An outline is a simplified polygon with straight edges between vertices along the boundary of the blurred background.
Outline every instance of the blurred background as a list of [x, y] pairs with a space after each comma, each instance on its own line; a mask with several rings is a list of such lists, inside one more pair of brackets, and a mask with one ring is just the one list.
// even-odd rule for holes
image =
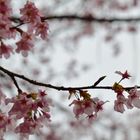
[[[49, 34], [47, 39], [43, 41], [36, 37], [34, 50], [30, 52], [28, 57], [24, 57], [16, 53], [8, 59], [0, 58], [0, 65], [10, 70], [24, 75], [31, 79], [59, 86], [83, 86], [92, 85], [100, 77], [106, 75], [107, 77], [99, 84], [105, 86], [112, 86], [116, 82], [120, 80], [119, 76], [115, 74], [115, 71], [123, 71], [128, 70], [131, 76], [130, 80], [126, 80], [121, 83], [125, 86], [129, 86], [140, 85], [140, 64], [139, 60], [140, 58], [139, 54], [140, 50], [140, 34], [139, 30], [140, 16], [140, 0], [80, 0], [52, 0], [48, 1], [40, 0], [32, 0], [41, 11], [43, 16], [48, 17], [47, 21], [49, 25]], [[69, 106], [73, 99], [68, 100], [68, 93], [57, 91], [56, 90], [43, 88], [47, 91], [48, 95], [53, 99], [54, 105], [51, 110], [52, 118], [52, 122], [50, 128], [46, 128], [42, 132], [42, 134], [46, 135], [45, 140], [78, 140], [125, 140], [140, 140], [140, 125], [139, 120], [140, 110], [136, 109], [130, 110], [126, 109], [125, 113], [122, 114], [115, 112], [113, 107], [116, 94], [109, 90], [89, 90], [93, 98], [94, 97], [98, 97], [104, 101], [109, 100], [109, 102], [104, 105], [104, 110], [99, 115], [96, 121], [89, 126], [84, 119], [77, 121], [72, 111], [72, 107]], [[16, 90], [11, 80], [4, 73], [0, 72], [0, 86], [3, 92], [8, 96], [16, 96]], [[27, 2], [25, 0], [17, 1], [12, 0], [12, 5], [14, 13], [13, 17], [19, 17], [20, 15], [19, 9]], [[20, 87], [28, 92], [35, 91], [41, 88], [30, 84], [22, 80], [18, 80]], [[37, 135], [35, 137], [31, 135], [31, 139], [45, 139], [41, 136]], [[15, 47], [14, 40], [8, 40], [11, 45]], [[12, 134], [7, 134], [6, 139], [7, 138]], [[12, 135], [14, 140], [15, 135]]]

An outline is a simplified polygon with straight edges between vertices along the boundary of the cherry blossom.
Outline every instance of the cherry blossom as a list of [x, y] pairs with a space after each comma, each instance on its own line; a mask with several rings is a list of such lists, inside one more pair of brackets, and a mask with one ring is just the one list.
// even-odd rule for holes
[[11, 53], [13, 53], [13, 50], [11, 46], [9, 45], [5, 45], [1, 40], [0, 51], [0, 58], [2, 58], [4, 56], [6, 59], [9, 58]]
[[27, 1], [27, 2], [24, 6], [24, 8], [20, 9], [20, 13], [22, 16], [21, 15], [21, 20], [23, 20], [25, 22], [29, 22], [33, 24], [39, 23], [41, 19], [40, 17], [41, 15], [39, 12], [39, 11], [36, 7], [34, 3]]
[[127, 70], [123, 73], [119, 71], [114, 72], [122, 76], [122, 79], [129, 79], [131, 77], [130, 74], [128, 74]]
[[73, 103], [74, 104], [73, 111], [75, 115], [76, 118], [79, 118], [79, 115], [82, 115], [84, 112], [84, 108], [82, 106], [82, 101], [78, 100], [74, 100], [70, 105], [70, 107]]
[[125, 110], [124, 106], [126, 103], [126, 99], [124, 95], [118, 95], [117, 98], [118, 99], [114, 101], [114, 110], [118, 112], [123, 113]]
[[5, 17], [10, 17], [12, 13], [12, 8], [11, 10], [10, 4], [11, 0], [0, 0], [0, 15], [3, 15]]
[[15, 38], [15, 31], [16, 30], [12, 29], [12, 23], [10, 19], [12, 12], [12, 10], [10, 6], [10, 0], [1, 0], [0, 3], [0, 37], [4, 39]]
[[38, 23], [36, 27], [36, 30], [35, 35], [41, 35], [39, 36], [43, 39], [46, 39], [48, 35], [48, 26], [47, 22], [40, 22], [42, 23]]
[[93, 100], [95, 103], [95, 112], [98, 112], [103, 110], [103, 105], [107, 102], [109, 101], [107, 101], [105, 102], [101, 100], [98, 99], [100, 98], [95, 97], [97, 98], [93, 98]]
[[12, 24], [11, 26], [11, 21], [9, 19], [5, 18], [0, 15], [0, 37], [4, 39], [10, 38], [14, 38], [15, 36], [15, 30], [11, 28]]
[[82, 115], [84, 114], [87, 115], [90, 120], [94, 120], [96, 118], [97, 114], [97, 112], [101, 111], [103, 109], [102, 107], [105, 102], [101, 101], [97, 98], [95, 98], [91, 99], [77, 100], [75, 100], [70, 104], [70, 106], [74, 104], [73, 111], [75, 115], [75, 116], [77, 119]]
[[27, 1], [27, 2], [24, 7], [25, 8], [20, 9], [20, 13], [22, 14], [21, 19], [22, 20], [27, 23], [28, 23], [28, 31], [32, 32], [32, 34], [35, 30], [35, 35], [38, 36], [39, 34], [42, 39], [46, 39], [46, 38], [48, 35], [48, 23], [41, 20], [41, 15], [38, 9], [39, 8], [36, 8], [35, 4], [31, 2]]
[[13, 105], [9, 112], [8, 111], [8, 115], [16, 119], [17, 120], [22, 119], [23, 121], [15, 128], [15, 132], [18, 133], [20, 133], [26, 136], [30, 135], [31, 134], [39, 132], [39, 129], [43, 127], [44, 122], [50, 122], [50, 117], [51, 117], [49, 113], [50, 109], [51, 101], [49, 98], [46, 98], [47, 93], [46, 95], [45, 91], [39, 91], [39, 93], [32, 93], [28, 94], [25, 92], [20, 93], [18, 96], [11, 98], [6, 98], [5, 101], [6, 104], [13, 103]]
[[16, 52], [19, 53], [21, 52], [23, 56], [27, 56], [28, 55], [28, 51], [32, 50], [33, 46], [34, 46], [33, 42], [33, 38], [32, 34], [29, 34], [25, 32], [24, 33], [23, 31], [21, 40], [16, 43], [17, 47]]
[[[40, 36], [42, 40], [43, 39], [46, 39], [48, 35], [48, 23], [42, 20], [41, 19], [41, 15], [38, 8], [37, 8], [33, 2], [27, 1], [23, 8], [20, 9], [21, 18], [20, 19], [21, 24], [26, 24], [27, 26], [27, 30], [22, 30], [20, 27], [13, 25], [11, 18], [13, 13], [10, 3], [12, 1], [8, 0], [1, 0], [0, 3], [0, 38], [1, 40], [15, 38], [18, 32], [21, 34], [21, 41], [20, 39], [17, 43], [16, 41], [17, 48], [15, 50], [17, 53], [21, 53], [23, 56], [27, 56], [29, 51], [31, 51], [34, 45], [33, 42], [34, 40], [32, 39], [36, 36]], [[14, 50], [9, 44], [8, 46], [3, 43], [1, 43], [0, 52], [0, 57], [1, 59], [3, 55], [5, 58], [9, 58], [11, 52], [14, 51]]]
[[[27, 0], [26, 4], [20, 10], [21, 17], [17, 19], [13, 17], [13, 12], [10, 4], [12, 0], [0, 0], [0, 58], [9, 58], [11, 54], [15, 51], [19, 53], [23, 54], [23, 56], [27, 56], [29, 51], [33, 50], [34, 44], [34, 38], [38, 36], [42, 39], [46, 39], [48, 35], [49, 28], [45, 18], [43, 18], [39, 10], [34, 3]], [[24, 92], [18, 93], [18, 95], [9, 99], [5, 96], [0, 87], [0, 106], [3, 102], [7, 105], [12, 105], [7, 112], [2, 112], [2, 108], [0, 111], [0, 139], [2, 140], [4, 136], [4, 133], [11, 129], [13, 129], [15, 133], [19, 133], [23, 137], [29, 138], [29, 135], [35, 134], [41, 134], [40, 131], [43, 128], [44, 124], [48, 124], [51, 120], [50, 110], [50, 106], [52, 106], [52, 101], [47, 96], [46, 91], [40, 90], [37, 92], [29, 92], [31, 93]], [[73, 113], [78, 120], [82, 116], [86, 116], [86, 117], [90, 123], [96, 119], [99, 111], [103, 111], [103, 106], [106, 102], [103, 101], [98, 98], [91, 98], [91, 94], [86, 90], [81, 89], [101, 88], [97, 86], [105, 77], [105, 76], [102, 77], [97, 81], [90, 87], [80, 87], [76, 89], [76, 87], [73, 88], [57, 87], [51, 85], [41, 84], [38, 82], [29, 79], [14, 73], [7, 70], [2, 71], [7, 74], [12, 79], [14, 84], [19, 92], [20, 86], [16, 78], [20, 78], [31, 83], [39, 86], [42, 85], [46, 87], [53, 88], [57, 90], [65, 90], [69, 91], [69, 100], [72, 95], [75, 95], [76, 99], [69, 105], [73, 105]], [[114, 110], [121, 113], [125, 112], [125, 108], [132, 109], [133, 107], [140, 108], [140, 91], [136, 88], [129, 90], [121, 85], [120, 82], [125, 79], [129, 79], [131, 77], [127, 71], [123, 72], [117, 71], [115, 72], [121, 76], [121, 80], [119, 82], [115, 82], [113, 86], [107, 87], [105, 89], [112, 89], [117, 94], [116, 99], [114, 102]], [[20, 35], [20, 40], [16, 42], [17, 48], [15, 49], [11, 46], [6, 44], [6, 39], [15, 39], [18, 32]], [[45, 138], [50, 139], [58, 139], [60, 138], [54, 135], [56, 134], [53, 131]], [[96, 5], [102, 5], [104, 4], [103, 0], [96, 0]], [[118, 5], [114, 7], [119, 7], [124, 10], [128, 6], [122, 6]], [[21, 27], [23, 24], [27, 25], [27, 28]], [[134, 31], [134, 28], [131, 28], [131, 31]], [[111, 39], [110, 35], [108, 39]], [[17, 121], [17, 123], [14, 122]]]
[[25, 118], [23, 123], [19, 123], [21, 124], [17, 126], [15, 130], [16, 133], [19, 133], [28, 135], [36, 133], [36, 135], [39, 131], [39, 129], [43, 127], [43, 124], [40, 124], [40, 121], [39, 123], [36, 119], [36, 121], [32, 119]]
[[133, 88], [135, 89], [131, 89], [128, 93], [129, 93], [128, 98], [128, 99], [130, 103], [131, 104], [136, 107], [139, 108], [140, 108], [140, 91], [138, 90], [136, 89], [138, 88]]
[[124, 106], [125, 106], [129, 109], [132, 109], [134, 107], [140, 108], [140, 91], [136, 90], [138, 89], [136, 88], [132, 89], [126, 93], [128, 93], [128, 95], [126, 98], [123, 94], [125, 93], [123, 91], [120, 95], [120, 93], [117, 93], [117, 100], [114, 101], [114, 110], [118, 112], [123, 113], [125, 110]]

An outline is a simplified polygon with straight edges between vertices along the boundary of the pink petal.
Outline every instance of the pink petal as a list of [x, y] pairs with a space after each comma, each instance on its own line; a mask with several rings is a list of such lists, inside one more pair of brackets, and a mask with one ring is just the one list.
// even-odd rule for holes
[[138, 98], [136, 98], [132, 100], [133, 104], [135, 107], [140, 108], [140, 99]]

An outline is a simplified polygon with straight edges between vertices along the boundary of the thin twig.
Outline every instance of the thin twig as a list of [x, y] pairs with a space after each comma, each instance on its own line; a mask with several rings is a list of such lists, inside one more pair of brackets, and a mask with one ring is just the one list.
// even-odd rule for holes
[[17, 89], [19, 94], [23, 92], [22, 91], [19, 87], [17, 82], [14, 76], [10, 76], [13, 81], [15, 86], [16, 86]]
[[[11, 72], [5, 72], [7, 71], [4, 72], [4, 71], [0, 69], [2, 71], [7, 74], [12, 80], [17, 89], [19, 94], [22, 92], [22, 91], [19, 86], [15, 78], [15, 75]], [[0, 67], [1, 69], [1, 65]]]
[[[61, 91], [77, 90], [92, 89], [104, 89], [113, 90], [112, 87], [113, 86], [95, 86], [93, 85], [89, 86], [73, 87], [56, 86], [55, 86], [51, 84], [48, 84], [36, 81], [28, 78], [23, 75], [18, 74], [10, 71], [6, 69], [1, 66], [0, 67], [0, 71], [2, 71], [8, 75], [10, 76], [11, 75], [14, 77], [16, 77], [20, 79], [24, 80], [30, 83], [31, 84], [35, 85], [49, 88]], [[131, 86], [133, 87], [126, 87], [123, 89], [128, 90], [135, 88], [135, 86]], [[137, 88], [140, 88], [140, 86], [137, 86]], [[16, 83], [15, 85], [17, 86]], [[18, 86], [17, 88], [19, 88]]]

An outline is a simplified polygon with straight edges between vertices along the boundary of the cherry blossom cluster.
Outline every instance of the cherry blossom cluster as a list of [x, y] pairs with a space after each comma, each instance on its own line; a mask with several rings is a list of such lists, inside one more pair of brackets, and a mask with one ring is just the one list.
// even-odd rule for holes
[[33, 92], [29, 93], [25, 92], [22, 92], [15, 78], [16, 77], [21, 78], [21, 79], [29, 82], [35, 85], [42, 86], [55, 89], [58, 90], [68, 91], [69, 94], [68, 99], [71, 99], [72, 95], [75, 97], [69, 106], [73, 106], [73, 112], [75, 116], [76, 119], [83, 120], [82, 118], [84, 117], [84, 120], [88, 120], [89, 123], [92, 123], [97, 117], [100, 111], [102, 111], [104, 107], [104, 104], [109, 101], [103, 101], [101, 100], [97, 97], [91, 97], [91, 95], [87, 89], [109, 89], [113, 90], [116, 94], [116, 99], [114, 102], [114, 110], [118, 112], [122, 113], [125, 111], [125, 107], [129, 109], [136, 107], [136, 108], [140, 108], [140, 91], [137, 86], [131, 87], [124, 87], [121, 83], [123, 80], [128, 79], [131, 77], [127, 71], [123, 73], [119, 71], [115, 72], [121, 76], [121, 78], [119, 82], [115, 82], [113, 86], [98, 86], [98, 84], [107, 76], [103, 76], [98, 79], [94, 84], [90, 86], [80, 87], [66, 87], [60, 86], [60, 87], [49, 84], [42, 83], [35, 81], [31, 80], [25, 76], [14, 73], [8, 70], [3, 68], [0, 65], [0, 70], [10, 76], [14, 83], [16, 88], [17, 88], [18, 94], [17, 96], [11, 98], [7, 98], [2, 91], [0, 86], [0, 107], [3, 103], [6, 106], [11, 106], [10, 110], [8, 110], [6, 114], [1, 108], [0, 113], [0, 137], [2, 140], [4, 136], [5, 135], [3, 134], [9, 130], [15, 131], [13, 132], [20, 134], [20, 136], [28, 138], [30, 136], [28, 135], [37, 134], [41, 134], [41, 130], [43, 126], [47, 126], [50, 121], [50, 106], [52, 106], [52, 101], [48, 98], [46, 93], [45, 92], [45, 91], [40, 90], [37, 92]]
[[[0, 0], [0, 58], [4, 57], [7, 58], [11, 55], [10, 54], [14, 52], [13, 46], [9, 45], [4, 42], [4, 40], [9, 39], [15, 39], [18, 33], [19, 36], [20, 34], [20, 40], [15, 43], [17, 47], [15, 50], [17, 53], [21, 53], [23, 56], [27, 56], [28, 55], [28, 51], [30, 51], [33, 49], [34, 43], [33, 44], [35, 36], [40, 36], [43, 40], [47, 38], [48, 34], [48, 23], [41, 19], [41, 15], [42, 16], [38, 9], [33, 2], [27, 1], [23, 8], [20, 9], [20, 13], [21, 15], [20, 20], [20, 24], [15, 26], [15, 22], [14, 24], [11, 19], [13, 14], [13, 12], [10, 4], [11, 0]], [[27, 26], [27, 30], [21, 28], [19, 27], [23, 24], [26, 24]]]
[[131, 77], [128, 73], [127, 71], [123, 73], [122, 73], [118, 71], [116, 73], [120, 75], [121, 75], [122, 78], [121, 79], [117, 84], [117, 82], [113, 85], [113, 89], [117, 94], [117, 98], [114, 102], [114, 110], [118, 112], [123, 113], [125, 111], [125, 107], [124, 109], [125, 105], [128, 109], [132, 109], [133, 107], [140, 108], [140, 90], [137, 90], [137, 87], [133, 88], [135, 89], [125, 90], [124, 88], [120, 83], [121, 81], [125, 79], [129, 79], [129, 77]]
[[[21, 136], [24, 137], [28, 138], [30, 134], [39, 134], [41, 127], [42, 129], [44, 125], [50, 122], [50, 106], [52, 106], [52, 102], [51, 99], [48, 98], [46, 93], [45, 92], [40, 90], [38, 93], [31, 93], [27, 94], [26, 92], [23, 92], [16, 96], [17, 97], [7, 98], [5, 96], [5, 101], [4, 99], [5, 105], [11, 104], [12, 102], [12, 106], [11, 108], [8, 112], [8, 115], [3, 114], [5, 113], [0, 112], [0, 123], [1, 139], [3, 138], [4, 134], [8, 129], [9, 125], [10, 126], [14, 129], [15, 133], [20, 133]], [[19, 119], [20, 123], [16, 124], [15, 121], [18, 121]]]
[[12, 47], [10, 45], [6, 45], [3, 41], [3, 39], [6, 39], [15, 38], [16, 34], [16, 30], [13, 28], [12, 27], [12, 23], [10, 19], [12, 15], [12, 10], [10, 6], [10, 0], [0, 0], [0, 57], [5, 56], [3, 57], [8, 58], [13, 51]]
[[[90, 94], [87, 92], [89, 91], [83, 90], [78, 91], [80, 92], [80, 97], [82, 98], [80, 98], [76, 96], [77, 98], [77, 100], [75, 100], [70, 104], [71, 105], [69, 106], [74, 105], [73, 109], [73, 113], [74, 113], [76, 118], [78, 119], [81, 115], [86, 115], [87, 119], [88, 117], [89, 122], [91, 122], [96, 119], [97, 115], [98, 112], [103, 110], [103, 106], [105, 103], [104, 101], [100, 100], [96, 97], [97, 98], [91, 98]], [[73, 91], [74, 94], [76, 94], [76, 91]], [[70, 93], [71, 95], [71, 90]]]

